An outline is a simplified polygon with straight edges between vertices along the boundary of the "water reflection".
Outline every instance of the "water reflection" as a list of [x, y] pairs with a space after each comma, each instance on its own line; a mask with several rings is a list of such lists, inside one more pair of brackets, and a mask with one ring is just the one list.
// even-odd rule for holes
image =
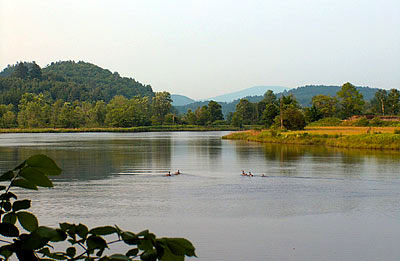
[[2, 141], [6, 144], [10, 144], [10, 147], [4, 146], [0, 146], [0, 170], [4, 171], [9, 169], [30, 156], [36, 154], [46, 154], [55, 160], [63, 170], [63, 175], [54, 179], [69, 180], [78, 180], [105, 179], [117, 173], [141, 174], [157, 172], [158, 168], [164, 172], [168, 169], [171, 161], [171, 138], [167, 135], [160, 139], [151, 139], [140, 137], [135, 137], [131, 139], [121, 136], [116, 136], [104, 138], [102, 135], [88, 139], [81, 137], [74, 141], [73, 135], [79, 136], [81, 134], [66, 134], [58, 136], [52, 136], [47, 140], [40, 134], [19, 134], [26, 139], [31, 141], [28, 147], [24, 142], [21, 147], [14, 135], [7, 140], [3, 137]]
[[[400, 239], [400, 210], [397, 203], [400, 198], [399, 152], [352, 150], [322, 147], [268, 144], [221, 140], [222, 132], [171, 132], [167, 133], [152, 133], [116, 134], [110, 133], [41, 135], [37, 134], [0, 135], [0, 172], [11, 168], [30, 155], [44, 153], [54, 158], [64, 170], [53, 190], [42, 189], [37, 192], [23, 191], [34, 199], [33, 210], [44, 224], [55, 224], [58, 220], [102, 225], [107, 224], [120, 224], [124, 227], [133, 229], [147, 227], [156, 232], [161, 231], [166, 235], [176, 235], [190, 238], [196, 245], [201, 260], [249, 260], [267, 260], [271, 259], [294, 260], [338, 260], [337, 253], [352, 253], [340, 260], [367, 260], [363, 258], [356, 258], [354, 253], [363, 253], [367, 250], [361, 242], [370, 245], [377, 242], [372, 239], [381, 231], [385, 231], [385, 236], [376, 237], [384, 241], [382, 248]], [[351, 242], [341, 247], [348, 250], [335, 252], [333, 259], [326, 258], [326, 251], [344, 240]], [[173, 171], [179, 169], [184, 175], [169, 177], [161, 175], [169, 170]], [[241, 169], [254, 172], [255, 177], [241, 177]], [[282, 240], [271, 248], [265, 248], [265, 242], [275, 242], [280, 236]], [[251, 250], [247, 257], [243, 253], [243, 249]], [[293, 246], [304, 251], [294, 253]], [[213, 236], [208, 235], [212, 226]], [[321, 248], [313, 246], [324, 244]], [[291, 244], [288, 250], [287, 241]]]

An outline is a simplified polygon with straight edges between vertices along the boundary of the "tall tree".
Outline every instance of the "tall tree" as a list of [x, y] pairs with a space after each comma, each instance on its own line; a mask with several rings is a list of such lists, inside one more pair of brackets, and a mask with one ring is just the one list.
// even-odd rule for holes
[[240, 99], [239, 103], [236, 106], [236, 112], [233, 114], [237, 114], [241, 117], [235, 117], [235, 119], [241, 119], [243, 122], [243, 124], [252, 124], [253, 112], [252, 104], [246, 99]]
[[211, 118], [210, 112], [207, 105], [206, 107], [205, 105], [201, 107], [198, 107], [195, 112], [197, 120], [197, 124], [200, 125], [205, 125], [210, 122], [210, 118]]
[[20, 127], [35, 128], [39, 128], [46, 127], [50, 126], [51, 110], [51, 100], [48, 94], [42, 94], [44, 93], [37, 94], [27, 93], [22, 96], [19, 104], [18, 123]]
[[13, 105], [11, 104], [8, 105], [0, 104], [0, 128], [8, 128], [15, 127], [16, 123], [16, 117], [14, 112], [13, 111]]
[[302, 112], [298, 109], [293, 107], [289, 107], [284, 111], [282, 115], [283, 119], [283, 124], [286, 129], [291, 130], [299, 130], [303, 129], [306, 125], [305, 118]]
[[210, 101], [208, 104], [208, 109], [210, 116], [209, 122], [214, 122], [217, 120], [223, 120], [222, 108], [220, 104], [214, 101]]
[[336, 115], [338, 107], [338, 102], [336, 97], [333, 97], [325, 95], [317, 95], [313, 97], [312, 98], [312, 104], [316, 109], [318, 111], [322, 114], [323, 117], [333, 117]]
[[170, 112], [171, 108], [172, 99], [171, 98], [170, 93], [163, 91], [165, 92], [157, 92], [154, 97], [153, 97], [151, 106], [152, 110], [152, 120], [153, 124], [162, 124], [164, 120], [165, 115]]
[[41, 80], [42, 78], [42, 72], [40, 66], [35, 63], [35, 61], [33, 61], [31, 67], [29, 71], [29, 77], [32, 79], [37, 79]]
[[262, 115], [262, 122], [264, 126], [269, 127], [274, 123], [274, 121], [275, 117], [279, 115], [279, 106], [274, 103], [269, 103], [271, 104], [267, 104], [264, 111]]
[[363, 107], [364, 104], [363, 95], [357, 91], [357, 89], [351, 83], [347, 82], [347, 83], [343, 84], [341, 90], [337, 92], [337, 97], [338, 95], [339, 101], [340, 111], [343, 118], [346, 118], [352, 116], [352, 115], [361, 114]]
[[399, 90], [395, 89], [391, 89], [387, 97], [387, 108], [388, 114], [394, 115], [398, 115], [400, 112], [400, 94]]
[[107, 106], [107, 111], [105, 119], [105, 121], [108, 126], [115, 127], [131, 127], [132, 125], [132, 121], [131, 116], [129, 113], [129, 100], [123, 96], [115, 96], [110, 102]]
[[267, 104], [271, 104], [275, 103], [276, 105], [277, 101], [277, 98], [273, 91], [272, 90], [268, 90], [264, 95], [263, 101]]
[[28, 70], [29, 70], [27, 66], [22, 62], [20, 62], [16, 67], [14, 73], [13, 72], [12, 76], [15, 77], [23, 79], [26, 79], [28, 76]]
[[188, 109], [188, 110], [185, 116], [184, 117], [184, 121], [189, 124], [192, 125], [196, 125], [197, 123], [197, 119], [195, 113], [193, 113], [191, 109]]
[[381, 115], [385, 115], [387, 103], [387, 98], [388, 98], [386, 90], [381, 90], [383, 89], [379, 90], [375, 93], [375, 98], [377, 102], [379, 105], [377, 109], [377, 110]]

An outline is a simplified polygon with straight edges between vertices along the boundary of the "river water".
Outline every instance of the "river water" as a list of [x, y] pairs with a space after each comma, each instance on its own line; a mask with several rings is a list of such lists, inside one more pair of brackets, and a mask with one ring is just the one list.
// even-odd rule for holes
[[[400, 260], [400, 222], [400, 153], [394, 152], [337, 149], [311, 146], [277, 145], [268, 145], [239, 141], [222, 140], [221, 136], [228, 132], [160, 132], [152, 133], [4, 134], [0, 134], [0, 171], [4, 172], [31, 155], [43, 153], [53, 158], [63, 170], [63, 175], [54, 178], [55, 188], [51, 189], [40, 188], [37, 192], [18, 191], [20, 198], [28, 197], [33, 199], [33, 210], [42, 224], [55, 226], [58, 222], [79, 222], [92, 225], [117, 225], [124, 229], [138, 232], [146, 228], [160, 236], [185, 237], [193, 242], [200, 260]], [[169, 171], [174, 172], [179, 169], [183, 175], [167, 177], [163, 175]], [[242, 170], [251, 171], [255, 177], [244, 177], [240, 175]]]

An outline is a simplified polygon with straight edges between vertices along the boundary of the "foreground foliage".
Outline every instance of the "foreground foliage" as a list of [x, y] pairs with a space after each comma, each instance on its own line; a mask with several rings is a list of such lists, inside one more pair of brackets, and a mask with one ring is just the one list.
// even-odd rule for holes
[[[40, 187], [54, 187], [48, 176], [61, 175], [61, 170], [53, 160], [44, 155], [36, 155], [29, 158], [13, 169], [0, 176], [0, 181], [9, 181], [9, 186], [0, 186], [0, 190], [5, 191], [0, 196], [0, 219], [0, 242], [4, 245], [0, 246], [0, 256], [7, 260], [14, 254], [21, 260], [140, 260], [184, 260], [185, 256], [195, 256], [195, 249], [189, 240], [182, 238], [158, 238], [147, 230], [137, 233], [123, 230], [117, 226], [103, 226], [90, 229], [83, 224], [60, 223], [58, 229], [39, 225], [39, 221], [35, 215], [27, 211], [31, 206], [31, 200], [26, 199], [21, 200], [10, 190], [15, 187], [36, 190]], [[104, 255], [104, 251], [117, 242], [126, 244], [129, 249], [125, 254]], [[53, 244], [62, 241], [71, 245], [64, 251], [54, 251]]]

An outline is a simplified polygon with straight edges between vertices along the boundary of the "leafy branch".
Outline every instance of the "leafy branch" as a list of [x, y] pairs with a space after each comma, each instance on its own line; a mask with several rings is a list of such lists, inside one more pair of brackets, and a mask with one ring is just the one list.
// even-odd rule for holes
[[[115, 260], [138, 260], [151, 261], [155, 260], [172, 261], [182, 261], [187, 256], [195, 256], [195, 249], [191, 242], [183, 238], [158, 238], [147, 230], [136, 234], [132, 232], [123, 230], [116, 226], [101, 226], [90, 229], [83, 224], [60, 223], [58, 229], [39, 225], [39, 221], [33, 213], [25, 211], [31, 207], [31, 199], [18, 200], [17, 196], [9, 190], [14, 187], [36, 190], [40, 187], [54, 187], [48, 176], [61, 175], [61, 170], [52, 159], [44, 155], [34, 155], [23, 162], [12, 170], [6, 172], [0, 176], [0, 182], [9, 182], [8, 186], [0, 185], [0, 191], [5, 191], [0, 196], [0, 235], [11, 240], [0, 238], [0, 242], [5, 244], [0, 247], [0, 255], [7, 261], [14, 253], [19, 260], [98, 260], [102, 261]], [[130, 249], [124, 254], [115, 253], [109, 256], [103, 254], [109, 246], [116, 243], [125, 243]], [[66, 241], [70, 246], [63, 251], [54, 252], [53, 244]], [[16, 224], [18, 219], [19, 229]], [[108, 239], [114, 237], [113, 241]], [[25, 233], [19, 230], [24, 229]]]

